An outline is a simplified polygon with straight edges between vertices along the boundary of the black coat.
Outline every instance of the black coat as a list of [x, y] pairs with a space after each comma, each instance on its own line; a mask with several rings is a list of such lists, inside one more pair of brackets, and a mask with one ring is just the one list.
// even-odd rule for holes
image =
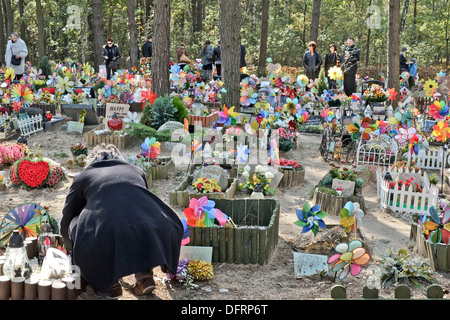
[[[311, 55], [311, 53], [309, 50], [304, 54], [303, 61], [303, 66], [305, 69], [306, 74], [308, 78], [313, 80], [319, 77], [320, 72], [320, 68], [323, 62], [319, 52], [315, 51], [314, 55]], [[309, 68], [309, 61], [313, 62], [313, 68]]]
[[400, 54], [399, 64], [400, 68], [400, 72], [407, 71], [409, 70], [409, 65], [408, 65], [406, 57], [402, 54]]
[[147, 58], [152, 57], [152, 42], [148, 41], [143, 45], [142, 50], [142, 52], [143, 56]]
[[330, 52], [326, 54], [325, 59], [324, 67], [325, 71], [325, 77], [329, 77], [328, 74], [329, 69], [333, 67], [338, 65], [339, 63], [340, 58], [338, 53], [336, 52], [332, 53]]
[[[84, 279], [96, 290], [108, 289], [122, 277], [139, 272], [149, 271], [153, 267], [159, 266], [167, 272], [176, 273], [183, 233], [183, 226], [177, 214], [161, 200], [148, 190], [144, 172], [136, 166], [119, 160], [104, 160], [90, 165], [74, 179], [65, 202], [61, 224], [61, 234], [68, 248], [72, 248], [72, 255], [73, 263], [78, 266]], [[78, 224], [73, 234], [74, 242], [69, 239], [69, 227], [71, 220], [78, 216]]]
[[351, 75], [356, 74], [358, 65], [357, 64], [358, 61], [360, 61], [360, 52], [358, 48], [354, 45], [350, 47], [346, 46], [344, 53], [341, 57], [341, 64], [343, 71], [344, 75], [347, 74]]
[[106, 64], [114, 60], [111, 58], [115, 57], [115, 61], [119, 62], [118, 61], [121, 56], [120, 50], [119, 49], [117, 45], [113, 44], [110, 49], [107, 45], [104, 48], [102, 55], [102, 57], [108, 56], [110, 58], [108, 59], [104, 59], [105, 64]]

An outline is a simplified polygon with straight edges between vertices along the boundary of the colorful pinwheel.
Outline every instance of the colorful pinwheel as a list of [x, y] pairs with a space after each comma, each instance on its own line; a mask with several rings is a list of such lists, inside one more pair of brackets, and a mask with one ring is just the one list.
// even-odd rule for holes
[[328, 122], [332, 122], [335, 117], [335, 113], [329, 107], [325, 109], [324, 109], [321, 114], [322, 118]]
[[449, 107], [443, 100], [439, 101], [435, 100], [433, 104], [429, 106], [429, 113], [435, 120], [444, 119], [446, 118], [449, 113]]
[[340, 216], [340, 225], [345, 228], [345, 232], [348, 233], [352, 230], [356, 231], [354, 232], [355, 238], [356, 236], [356, 232], [357, 226], [361, 224], [361, 220], [364, 215], [364, 213], [360, 208], [359, 204], [360, 203], [348, 201], [344, 207], [341, 211]]
[[247, 145], [243, 145], [241, 142], [237, 147], [236, 153], [235, 154], [238, 164], [243, 164], [247, 162], [248, 160], [249, 155], [250, 151]]
[[418, 139], [419, 142], [423, 140], [423, 136], [418, 133], [417, 134], [417, 129], [414, 127], [410, 127], [406, 129], [402, 127], [401, 126], [398, 130], [398, 134], [394, 136], [394, 138], [400, 145], [404, 145], [414, 137], [414, 135], [417, 135]]
[[307, 87], [305, 86], [309, 83], [309, 79], [306, 75], [302, 74], [298, 76], [296, 80], [298, 84], [302, 87]]
[[350, 273], [352, 276], [356, 276], [362, 271], [362, 266], [368, 264], [370, 261], [371, 257], [364, 246], [364, 243], [360, 240], [356, 239], [346, 243], [341, 243], [336, 246], [335, 249], [338, 253], [331, 256], [328, 260], [328, 264], [333, 264], [330, 271], [339, 273], [338, 278], [340, 280], [344, 280]]
[[327, 229], [325, 222], [322, 219], [329, 214], [323, 211], [320, 211], [321, 204], [318, 204], [311, 207], [307, 202], [301, 210], [296, 209], [296, 213], [298, 220], [293, 223], [302, 228], [302, 233], [306, 233], [310, 231], [316, 236], [319, 231], [319, 227], [325, 229]]
[[156, 141], [156, 137], [152, 137], [151, 139], [147, 137], [145, 140], [141, 145], [142, 150], [142, 154], [144, 157], [148, 157], [152, 159], [156, 159], [156, 158], [161, 152], [160, 146], [160, 142]]
[[349, 133], [352, 133], [351, 138], [352, 136], [352, 140], [356, 141], [360, 139], [361, 138], [366, 141], [370, 140], [371, 136], [370, 137], [370, 133], [375, 131], [376, 129], [375, 125], [370, 125], [371, 119], [370, 117], [366, 117], [361, 120], [362, 119], [358, 116], [354, 116], [352, 120], [353, 120], [353, 124], [349, 124], [346, 128]]
[[220, 118], [217, 122], [217, 123], [221, 123], [225, 125], [235, 125], [236, 123], [236, 117], [240, 114], [234, 111], [235, 107], [236, 106], [234, 106], [229, 109], [224, 105], [222, 111], [218, 111]]
[[298, 109], [296, 115], [297, 120], [301, 123], [306, 123], [309, 117], [309, 113], [306, 110], [302, 109]]
[[445, 143], [447, 140], [447, 138], [450, 138], [450, 129], [447, 122], [440, 121], [435, 125], [434, 124], [433, 129], [432, 134], [436, 137], [436, 141], [441, 141]]
[[426, 96], [430, 97], [434, 95], [436, 91], [439, 86], [435, 79], [430, 79], [425, 82], [424, 87]]
[[203, 196], [198, 199], [194, 198], [193, 197], [190, 201], [189, 207], [184, 210], [184, 213], [187, 218], [187, 225], [195, 227], [212, 227], [216, 219], [221, 226], [225, 226], [229, 225], [230, 220], [228, 216], [219, 209], [215, 207], [215, 202], [211, 200], [208, 200], [207, 196]]
[[181, 244], [182, 246], [187, 245], [190, 241], [190, 232], [191, 232], [187, 227], [187, 220], [185, 219], [181, 219], [181, 221], [183, 225], [183, 235]]
[[376, 127], [380, 134], [385, 134], [387, 129], [389, 125], [389, 124], [382, 120], [381, 121], [377, 120], [375, 124]]
[[424, 233], [424, 237], [427, 239], [430, 239], [431, 242], [435, 244], [442, 243], [449, 244], [450, 236], [450, 209], [446, 208], [441, 219], [436, 209], [432, 206], [429, 210], [431, 220], [424, 218], [422, 221], [422, 229]]
[[20, 106], [26, 107], [30, 106], [34, 101], [34, 97], [33, 92], [28, 86], [19, 83], [19, 84], [14, 85], [11, 90], [11, 97], [14, 102], [19, 103], [22, 105]]

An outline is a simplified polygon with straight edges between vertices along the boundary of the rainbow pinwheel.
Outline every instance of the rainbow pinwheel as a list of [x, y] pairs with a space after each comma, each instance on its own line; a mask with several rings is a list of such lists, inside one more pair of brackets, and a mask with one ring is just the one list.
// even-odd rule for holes
[[305, 86], [309, 83], [309, 79], [306, 75], [302, 74], [298, 76], [296, 80], [298, 84], [302, 87], [307, 87]]
[[215, 207], [215, 202], [211, 200], [208, 200], [207, 196], [203, 196], [198, 199], [194, 198], [191, 199], [188, 208], [184, 209], [184, 213], [187, 218], [187, 225], [194, 227], [212, 227], [216, 219], [221, 226], [229, 226], [230, 220], [228, 216], [219, 209]]
[[443, 100], [439, 101], [435, 100], [433, 104], [429, 106], [429, 113], [435, 120], [444, 119], [446, 118], [449, 113], [449, 107]]
[[316, 236], [319, 231], [319, 227], [325, 229], [327, 229], [325, 222], [322, 219], [329, 214], [323, 211], [320, 211], [321, 204], [317, 204], [312, 207], [307, 203], [306, 203], [301, 210], [296, 209], [296, 213], [298, 220], [293, 223], [302, 228], [302, 233], [306, 233], [310, 231]]
[[370, 262], [371, 257], [364, 246], [364, 243], [360, 240], [356, 239], [346, 243], [341, 243], [336, 246], [335, 249], [338, 253], [333, 255], [328, 259], [328, 263], [332, 264], [331, 269], [332, 272], [338, 272], [338, 280], [343, 280], [350, 274], [353, 276], [357, 276], [361, 271], [363, 266]]
[[34, 101], [34, 96], [32, 90], [27, 86], [23, 84], [17, 84], [12, 87], [11, 92], [11, 97], [14, 102], [19, 103], [24, 107], [27, 107], [31, 105]]
[[436, 141], [441, 141], [445, 143], [447, 140], [447, 138], [450, 138], [450, 129], [447, 122], [440, 121], [435, 125], [434, 124], [433, 129], [432, 134], [436, 137]]
[[352, 133], [351, 138], [352, 136], [352, 140], [357, 141], [361, 138], [362, 139], [366, 141], [370, 140], [371, 136], [370, 137], [370, 133], [375, 131], [376, 129], [375, 125], [370, 125], [371, 119], [370, 117], [366, 117], [361, 120], [362, 119], [358, 116], [354, 116], [352, 120], [353, 120], [353, 124], [349, 124], [346, 128], [349, 133]]
[[235, 125], [236, 123], [236, 117], [240, 114], [234, 111], [235, 107], [236, 106], [234, 106], [229, 109], [224, 105], [222, 111], [218, 111], [220, 118], [217, 122], [225, 125]]
[[406, 129], [402, 127], [401, 126], [398, 130], [398, 134], [394, 136], [394, 138], [400, 145], [404, 145], [409, 141], [416, 135], [419, 140], [417, 141], [419, 142], [423, 140], [423, 136], [418, 133], [417, 134], [417, 129], [414, 127], [410, 127]]
[[152, 137], [151, 139], [147, 137], [145, 140], [141, 145], [142, 150], [142, 154], [144, 157], [148, 157], [152, 159], [156, 159], [156, 158], [161, 152], [160, 146], [160, 142], [156, 141], [156, 137]]
[[352, 230], [355, 230], [354, 234], [356, 238], [356, 228], [361, 224], [361, 220], [364, 215], [364, 213], [360, 208], [360, 204], [356, 202], [354, 202], [348, 201], [344, 207], [341, 211], [340, 216], [340, 225], [345, 228], [345, 232], [348, 233]]
[[298, 109], [296, 115], [297, 120], [301, 123], [306, 123], [309, 117], [309, 113], [306, 110], [302, 109]]
[[323, 110], [321, 114], [322, 118], [328, 122], [331, 122], [335, 117], [334, 111], [333, 111], [329, 108], [327, 108]]
[[422, 229], [424, 233], [424, 237], [430, 241], [435, 244], [442, 243], [449, 244], [450, 236], [450, 209], [446, 208], [441, 219], [436, 209], [432, 206], [429, 210], [431, 220], [427, 219], [425, 216], [422, 221]]

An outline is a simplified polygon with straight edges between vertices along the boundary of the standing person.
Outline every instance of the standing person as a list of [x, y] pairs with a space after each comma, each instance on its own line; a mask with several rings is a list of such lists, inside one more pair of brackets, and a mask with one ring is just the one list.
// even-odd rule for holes
[[186, 48], [184, 43], [181, 43], [179, 47], [176, 51], [178, 63], [181, 69], [183, 69], [186, 65], [190, 63], [190, 60], [188, 56]]
[[203, 71], [203, 81], [208, 81], [211, 79], [212, 69], [213, 61], [214, 63], [213, 56], [213, 49], [209, 40], [207, 40], [204, 45], [201, 51], [200, 55], [202, 59]]
[[244, 45], [242, 43], [241, 46], [241, 52], [240, 63], [240, 67], [241, 69], [246, 66], [247, 66], [246, 61], [246, 50]]
[[134, 274], [137, 279], [132, 292], [137, 295], [151, 294], [155, 287], [152, 269], [160, 265], [162, 272], [176, 273], [183, 233], [183, 224], [174, 211], [148, 189], [145, 175], [142, 169], [125, 161], [117, 148], [113, 145], [102, 144], [95, 147], [88, 156], [86, 169], [74, 178], [64, 205], [61, 222], [61, 234], [75, 264], [80, 268], [81, 275], [92, 287], [95, 293], [104, 298], [114, 299], [122, 295], [122, 288], [119, 281], [122, 277]]
[[412, 63], [407, 61], [407, 57], [406, 56], [407, 52], [407, 48], [405, 45], [401, 50], [399, 61], [400, 74], [405, 71], [409, 72], [409, 65]]
[[119, 67], [119, 61], [118, 61], [121, 56], [120, 51], [117, 45], [113, 43], [115, 42], [111, 38], [107, 40], [107, 44], [104, 48], [103, 52], [103, 56], [105, 63], [106, 67], [107, 79], [111, 79], [111, 76], [114, 71], [112, 70], [117, 70]]
[[15, 73], [15, 79], [19, 80], [25, 72], [25, 58], [28, 54], [28, 50], [25, 42], [19, 37], [18, 33], [14, 32], [11, 34], [11, 38], [8, 42], [5, 54], [5, 61], [8, 69], [13, 68]]
[[319, 53], [316, 49], [317, 45], [316, 42], [312, 41], [308, 43], [308, 51], [304, 53], [303, 62], [303, 66], [306, 70], [306, 74], [310, 80], [314, 80], [318, 77], [320, 72], [320, 68], [323, 62], [321, 57]]
[[344, 78], [344, 91], [347, 96], [351, 96], [356, 90], [356, 77], [357, 69], [358, 65], [357, 64], [360, 59], [360, 54], [359, 49], [355, 46], [355, 42], [354, 38], [350, 37], [347, 40], [347, 46], [345, 47], [344, 54], [341, 58], [341, 65], [343, 70]]
[[214, 57], [215, 65], [217, 73], [217, 76], [221, 77], [221, 58], [220, 43], [220, 39], [217, 43], [217, 45], [214, 49]]
[[147, 58], [151, 58], [152, 56], [152, 37], [150, 34], [147, 38], [147, 40], [143, 46], [142, 49], [142, 53], [143, 57]]
[[328, 79], [329, 89], [336, 89], [336, 80], [334, 80], [330, 79], [328, 73], [331, 67], [338, 66], [339, 64], [340, 57], [337, 51], [337, 48], [335, 44], [330, 44], [329, 48], [329, 52], [326, 54], [324, 67], [325, 69], [325, 75]]

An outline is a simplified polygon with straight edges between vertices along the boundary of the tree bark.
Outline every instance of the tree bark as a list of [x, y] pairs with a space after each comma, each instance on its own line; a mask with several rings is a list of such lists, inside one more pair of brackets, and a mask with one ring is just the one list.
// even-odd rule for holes
[[387, 83], [389, 88], [395, 88], [395, 92], [399, 92], [399, 57], [400, 53], [399, 46], [400, 10], [400, 0], [389, 0], [388, 26], [387, 47]]
[[317, 42], [318, 38], [319, 29], [320, 13], [321, 0], [314, 0], [313, 4], [313, 8], [311, 24], [310, 31], [310, 41], [314, 41]]
[[37, 19], [38, 39], [38, 51], [39, 59], [41, 59], [46, 55], [45, 44], [45, 32], [44, 27], [45, 29], [44, 23], [43, 12], [42, 7], [41, 0], [36, 0], [36, 7]]
[[154, 2], [154, 27], [152, 63], [152, 90], [159, 98], [169, 93], [170, 86], [169, 73], [169, 61], [170, 39], [170, 0], [159, 0]]
[[5, 15], [4, 15], [6, 22], [6, 27], [7, 37], [9, 37], [14, 30], [13, 29], [13, 14], [11, 4], [11, 0], [4, 0], [3, 3], [4, 3]]
[[94, 60], [95, 68], [98, 72], [98, 66], [103, 64], [102, 52], [103, 50], [103, 45], [105, 41], [104, 36], [104, 25], [102, 4], [102, 0], [91, 0], [92, 12], [93, 33], [94, 45], [93, 52], [94, 50]]
[[260, 50], [259, 56], [258, 67], [258, 72], [257, 70], [258, 77], [262, 77], [266, 75], [266, 64], [267, 54], [268, 32], [269, 9], [269, 0], [262, 0], [262, 4], [261, 27]]
[[0, 2], [0, 43], [5, 45], [1, 45], [0, 48], [0, 61], [3, 61], [5, 56], [6, 43], [5, 37], [4, 18], [3, 11], [3, 7]]
[[22, 39], [26, 42], [27, 37], [26, 36], [26, 28], [25, 23], [23, 19], [24, 15], [24, 0], [19, 0], [18, 3], [20, 19], [20, 35]]
[[241, 46], [240, 27], [241, 23], [240, 2], [239, 0], [219, 0], [219, 26], [221, 46], [222, 74], [222, 80], [224, 83], [224, 87], [227, 91], [223, 96], [224, 103], [228, 108], [235, 106], [237, 112], [240, 108], [240, 62]]
[[129, 29], [130, 39], [130, 67], [133, 68], [133, 67], [138, 65], [138, 60], [137, 56], [138, 54], [137, 31], [137, 27], [135, 17], [135, 5], [134, 0], [127, 0], [127, 12]]

